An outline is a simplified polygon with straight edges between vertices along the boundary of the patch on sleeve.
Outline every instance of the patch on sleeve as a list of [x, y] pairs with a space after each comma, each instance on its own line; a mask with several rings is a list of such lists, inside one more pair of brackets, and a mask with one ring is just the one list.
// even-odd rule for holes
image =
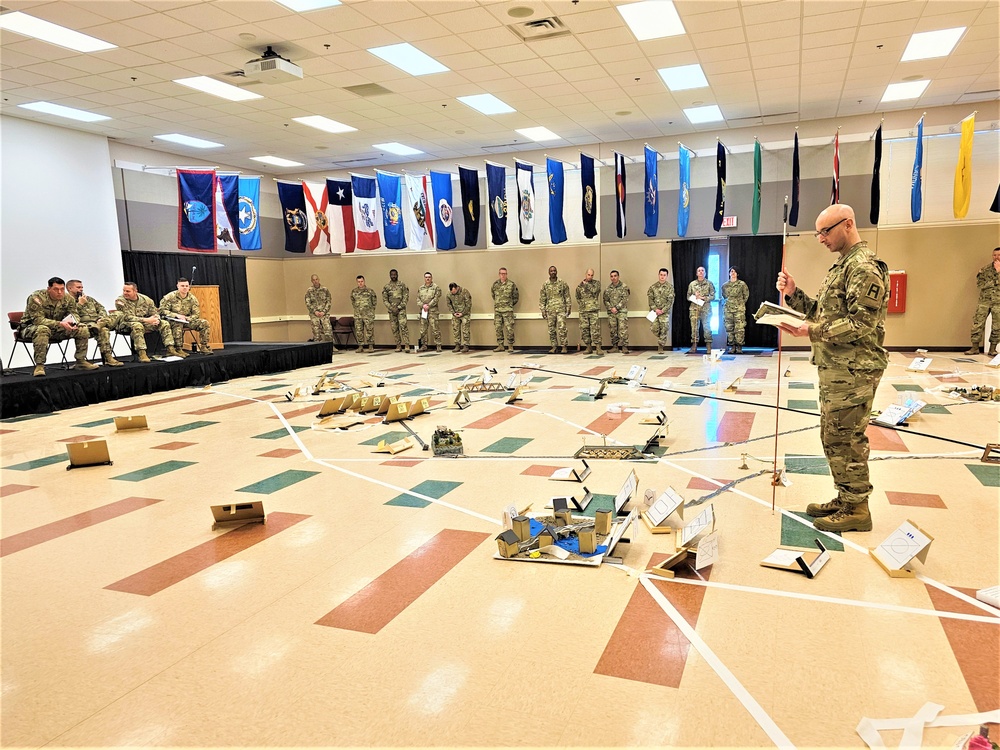
[[878, 276], [871, 274], [864, 281], [862, 287], [863, 292], [859, 300], [860, 304], [872, 309], [876, 309], [880, 308], [885, 295], [885, 287], [882, 281]]

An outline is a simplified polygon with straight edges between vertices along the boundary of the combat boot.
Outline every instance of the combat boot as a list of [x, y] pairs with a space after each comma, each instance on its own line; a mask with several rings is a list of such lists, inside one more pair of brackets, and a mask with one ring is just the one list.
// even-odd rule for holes
[[116, 359], [109, 346], [101, 349], [102, 358], [105, 364], [112, 367], [118, 367], [123, 366], [123, 363]]
[[841, 509], [842, 504], [839, 497], [828, 502], [820, 504], [818, 503], [812, 503], [807, 506], [806, 513], [810, 516], [816, 518], [828, 516], [832, 515]]
[[664, 353], [664, 349], [662, 344], [658, 344], [657, 347], [657, 354], [661, 354]]
[[594, 354], [602, 356], [606, 353], [604, 351], [599, 345], [597, 346], [596, 346], [594, 350]]
[[622, 347], [621, 349], [621, 353], [624, 355], [628, 355], [630, 352], [628, 348], [626, 347]]
[[568, 349], [565, 345], [561, 347], [561, 352], [562, 354], [566, 354], [568, 353]]
[[614, 344], [609, 348], [608, 352], [612, 354], [618, 353], [619, 349], [618, 344]]
[[212, 355], [214, 350], [208, 345], [203, 345], [199, 344], [197, 350], [200, 354], [205, 355]]
[[166, 352], [168, 356], [174, 356], [182, 358], [186, 358], [188, 356], [187, 353], [180, 350], [173, 346], [166, 347]]
[[964, 355], [978, 355], [980, 352], [980, 347], [977, 345], [973, 345], [971, 348], [963, 352]]
[[988, 356], [994, 356], [998, 353], [996, 344], [991, 344], [988, 352]]
[[440, 353], [441, 351], [442, 353], [442, 348], [441, 344], [437, 344], [436, 347], [436, 352]]
[[504, 347], [502, 344], [498, 344], [494, 350], [492, 350], [496, 353], [500, 353], [504, 352]]
[[727, 354], [734, 354], [735, 352], [735, 348], [731, 345], [727, 345], [724, 353]]
[[418, 352], [424, 352], [428, 351], [428, 347], [427, 344], [423, 344], [419, 347]]
[[147, 353], [146, 349], [139, 349], [138, 352], [138, 361], [142, 363], [148, 363], [151, 361]]
[[397, 344], [394, 350], [396, 352], [401, 352], [402, 350], [402, 349], [401, 345]]
[[355, 352], [356, 353], [363, 353], [364, 349], [364, 347], [363, 346], [359, 344], [356, 349]]
[[470, 347], [467, 345], [463, 345], [462, 349], [462, 353], [469, 353], [470, 351]]
[[867, 500], [855, 504], [844, 502], [836, 512], [829, 516], [817, 519], [814, 523], [815, 528], [828, 532], [871, 531], [873, 526]]
[[555, 345], [553, 345], [548, 351], [548, 353], [553, 354], [557, 352], [557, 349]]
[[373, 344], [369, 344], [367, 348], [367, 353], [374, 353], [374, 348]]
[[688, 353], [695, 354], [697, 350], [697, 345], [693, 343], [688, 351]]
[[92, 370], [97, 369], [97, 365], [90, 362], [85, 359], [81, 358], [76, 360], [76, 369], [87, 370]]
[[456, 354], [461, 352], [461, 344], [456, 343], [454, 346], [453, 350]]
[[583, 349], [582, 354], [587, 355], [591, 353], [591, 346], [588, 344], [584, 350]]
[[742, 345], [736, 345], [734, 353], [737, 354], [742, 354], [743, 352]]
[[45, 376], [45, 367], [42, 365], [36, 365], [32, 373], [34, 377]]
[[514, 353], [514, 349], [513, 345], [511, 345], [506, 349], [507, 353], [512, 354]]

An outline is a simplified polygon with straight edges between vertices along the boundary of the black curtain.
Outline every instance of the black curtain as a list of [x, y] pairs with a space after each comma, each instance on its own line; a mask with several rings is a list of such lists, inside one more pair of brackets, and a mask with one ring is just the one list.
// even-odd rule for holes
[[[671, 332], [671, 341], [673, 346], [687, 348], [691, 341], [691, 328], [689, 316], [689, 303], [687, 299], [687, 288], [690, 282], [696, 279], [696, 271], [699, 266], [708, 267], [708, 259], [710, 242], [708, 238], [687, 240], [673, 240], [671, 244], [672, 270], [672, 281], [676, 292], [673, 313]], [[717, 288], [717, 298], [720, 293]]]
[[[729, 236], [729, 259], [730, 265], [738, 268], [739, 278], [747, 284], [749, 289], [749, 297], [747, 307], [747, 323], [745, 335], [745, 346], [750, 347], [775, 348], [778, 344], [778, 332], [775, 327], [768, 325], [761, 325], [754, 322], [753, 316], [762, 301], [779, 302], [779, 294], [775, 287], [777, 275], [781, 269], [782, 249], [782, 237], [778, 235], [760, 235], [756, 236]], [[723, 275], [728, 282], [728, 268]]]
[[251, 329], [245, 258], [241, 256], [181, 253], [135, 252], [123, 251], [122, 255], [125, 281], [135, 281], [139, 286], [140, 292], [150, 297], [158, 304], [163, 295], [176, 289], [177, 277], [187, 277], [195, 285], [219, 285], [223, 341], [251, 341]]

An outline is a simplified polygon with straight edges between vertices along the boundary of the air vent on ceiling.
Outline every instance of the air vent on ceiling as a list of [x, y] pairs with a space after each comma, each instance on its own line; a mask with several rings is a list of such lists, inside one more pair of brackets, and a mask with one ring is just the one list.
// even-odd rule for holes
[[520, 23], [511, 24], [510, 28], [524, 41], [528, 42], [554, 38], [569, 35], [570, 31], [558, 17], [552, 16], [545, 18], [532, 20]]
[[509, 143], [505, 144], [493, 144], [480, 147], [485, 151], [490, 151], [494, 152], [508, 150], [523, 150], [527, 144], [524, 143]]
[[362, 97], [370, 97], [394, 93], [392, 91], [378, 84], [369, 83], [354, 86], [344, 87], [344, 90]]
[[363, 158], [348, 160], [342, 160], [333, 162], [333, 166], [343, 166], [356, 164], [364, 162], [368, 162], [377, 160], [377, 157], [367, 157]]
[[726, 122], [729, 127], [735, 127], [755, 125], [763, 125], [791, 121], [798, 118], [798, 112], [787, 112], [736, 118], [727, 118]]

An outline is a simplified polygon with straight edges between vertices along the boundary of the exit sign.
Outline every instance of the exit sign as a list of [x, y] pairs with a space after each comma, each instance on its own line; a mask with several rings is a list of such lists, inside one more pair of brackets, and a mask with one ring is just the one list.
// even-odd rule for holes
[[737, 216], [733, 215], [734, 216], [724, 216], [722, 221], [721, 228], [737, 228]]

